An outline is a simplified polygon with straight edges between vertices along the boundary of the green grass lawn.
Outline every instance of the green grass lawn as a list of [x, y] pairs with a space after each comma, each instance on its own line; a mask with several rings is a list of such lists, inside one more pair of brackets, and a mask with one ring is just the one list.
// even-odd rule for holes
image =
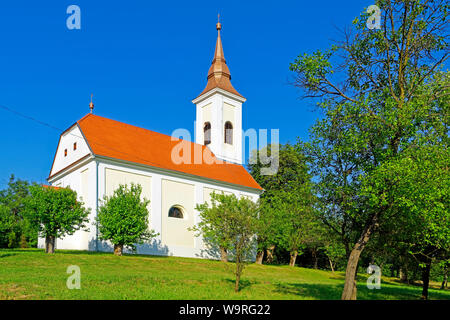
[[[339, 299], [343, 287], [344, 275], [340, 273], [285, 266], [249, 265], [244, 271], [240, 293], [234, 293], [234, 277], [232, 271], [233, 264], [199, 259], [168, 257], [127, 255], [118, 258], [110, 253], [97, 253], [81, 251], [58, 251], [53, 255], [46, 255], [43, 250], [33, 249], [0, 249], [0, 299], [227, 299]], [[360, 275], [358, 286], [358, 299], [419, 299], [421, 291], [420, 286], [398, 284], [394, 278], [382, 278], [381, 290], [369, 290], [365, 284], [366, 275]], [[81, 290], [67, 290], [66, 281], [69, 276], [66, 272], [68, 265], [78, 265], [81, 270]], [[436, 282], [430, 292], [430, 299], [450, 299], [450, 289], [439, 290]]]

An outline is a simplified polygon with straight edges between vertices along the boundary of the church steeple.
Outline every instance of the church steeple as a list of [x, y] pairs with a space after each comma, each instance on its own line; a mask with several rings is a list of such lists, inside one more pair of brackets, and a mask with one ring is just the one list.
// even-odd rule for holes
[[208, 82], [205, 88], [199, 96], [215, 88], [219, 88], [241, 97], [244, 97], [236, 91], [231, 83], [231, 75], [225, 59], [223, 49], [220, 32], [222, 27], [220, 22], [218, 21], [216, 25], [216, 28], [218, 32], [214, 56], [211, 66], [209, 69], [207, 78]]
[[196, 106], [196, 120], [195, 139], [196, 143], [206, 145], [215, 155], [219, 159], [235, 163], [242, 164], [242, 104], [247, 100], [235, 90], [231, 83], [231, 76], [224, 55], [221, 37], [221, 31], [222, 27], [220, 22], [217, 22], [216, 27], [218, 33], [214, 55], [208, 74], [206, 87], [200, 95], [192, 101]]

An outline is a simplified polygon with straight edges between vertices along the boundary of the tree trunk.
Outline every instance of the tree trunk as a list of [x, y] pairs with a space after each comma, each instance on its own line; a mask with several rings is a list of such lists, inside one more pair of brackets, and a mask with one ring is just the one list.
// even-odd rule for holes
[[329, 262], [332, 272], [333, 274], [334, 272], [334, 267], [331, 259], [329, 257], [328, 260], [329, 258]]
[[442, 284], [440, 289], [445, 289], [443, 288], [447, 287], [448, 279], [448, 268], [447, 266], [444, 270], [444, 274]]
[[55, 251], [55, 237], [53, 236], [47, 236], [45, 240], [45, 252], [48, 253], [53, 254]]
[[407, 283], [408, 281], [408, 274], [406, 266], [404, 267], [400, 267], [399, 272], [399, 277], [401, 282]]
[[341, 299], [344, 300], [356, 300], [356, 273], [360, 255], [362, 251], [355, 247], [351, 252], [348, 262], [346, 270], [346, 275], [344, 288]]
[[344, 287], [341, 298], [343, 300], [356, 300], [357, 291], [356, 280], [357, 269], [359, 261], [360, 256], [362, 252], [366, 246], [376, 226], [377, 226], [378, 216], [381, 211], [380, 211], [374, 215], [368, 223], [358, 241], [353, 248], [350, 254], [346, 270], [346, 274]]
[[258, 264], [262, 264], [264, 255], [264, 250], [260, 250], [262, 251], [258, 251], [256, 257], [255, 263]]
[[123, 245], [121, 244], [115, 244], [114, 247], [114, 255], [121, 256], [122, 256], [123, 252]]
[[28, 248], [28, 244], [26, 240], [26, 237], [23, 233], [20, 238], [20, 248]]
[[427, 300], [428, 298], [429, 279], [430, 275], [431, 265], [431, 259], [427, 259], [425, 268], [423, 268], [422, 273], [422, 277], [423, 287], [421, 299], [423, 300]]
[[220, 248], [221, 257], [221, 261], [224, 262], [228, 262], [228, 257], [227, 250], [224, 248]]
[[352, 293], [352, 297], [351, 300], [356, 300], [357, 298], [357, 281], [358, 267], [358, 263], [357, 266], [355, 273], [354, 284]]
[[289, 266], [294, 267], [295, 265], [296, 260], [298, 253], [297, 251], [293, 251], [292, 253], [291, 251], [290, 257], [290, 261]]
[[312, 249], [312, 254], [314, 261], [313, 269], [314, 267], [314, 269], [318, 269], [318, 260], [317, 251], [316, 249]]
[[238, 274], [236, 275], [235, 286], [235, 292], [238, 292], [239, 290], [240, 274]]
[[273, 253], [275, 249], [275, 245], [273, 245], [268, 248], [267, 249], [266, 251], [267, 257], [266, 259], [267, 263], [272, 263], [274, 259]]

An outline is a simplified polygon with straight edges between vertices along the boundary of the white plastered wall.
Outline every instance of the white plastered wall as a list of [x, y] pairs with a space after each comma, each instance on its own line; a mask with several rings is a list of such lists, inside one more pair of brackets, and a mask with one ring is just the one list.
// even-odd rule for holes
[[[237, 125], [237, 107], [229, 103], [225, 102], [223, 104], [223, 125], [222, 129], [223, 133], [223, 153], [226, 158], [233, 159], [237, 158], [237, 150], [239, 143], [239, 136], [238, 132], [240, 128]], [[225, 143], [225, 122], [230, 121], [233, 127], [232, 144]]]
[[[89, 218], [89, 222], [87, 225], [88, 231], [80, 230], [76, 231], [73, 235], [67, 235], [66, 237], [56, 239], [56, 249], [95, 250], [96, 227], [91, 223], [94, 221], [96, 213], [95, 185], [96, 165], [92, 159], [87, 159], [75, 167], [71, 168], [52, 178], [49, 181], [52, 186], [67, 187], [77, 192], [79, 201], [83, 202], [85, 207], [90, 209]], [[38, 248], [44, 248], [45, 239], [39, 237], [38, 242]]]
[[[60, 139], [55, 156], [54, 161], [50, 175], [51, 176], [84, 157], [91, 153], [89, 148], [83, 137], [81, 132], [78, 126], [75, 125], [61, 135]], [[76, 143], [76, 150], [74, 150], [74, 143]], [[67, 150], [67, 155], [65, 155], [65, 150]]]
[[[191, 184], [174, 181], [170, 179], [162, 179], [161, 193], [162, 197], [162, 243], [168, 246], [176, 245], [177, 246], [184, 246], [190, 248], [194, 248], [195, 242], [194, 232], [187, 229], [194, 227], [195, 203], [195, 184]], [[182, 209], [183, 214], [183, 218], [174, 218], [168, 216], [169, 210], [172, 206], [176, 206]]]
[[[77, 192], [80, 198], [91, 211], [90, 215], [89, 232], [78, 231], [73, 235], [57, 240], [56, 249], [98, 250], [103, 251], [112, 251], [112, 245], [106, 241], [96, 241], [96, 233], [95, 218], [97, 178], [98, 173], [98, 198], [102, 199], [105, 194], [110, 194], [119, 183], [140, 183], [143, 187], [143, 195], [150, 200], [150, 228], [161, 234], [147, 244], [137, 246], [137, 253], [142, 254], [165, 255], [204, 258], [217, 258], [217, 256], [211, 256], [206, 249], [201, 237], [194, 237], [194, 233], [177, 230], [181, 226], [167, 223], [163, 229], [164, 221], [168, 222], [168, 210], [171, 204], [182, 205], [189, 217], [185, 227], [193, 226], [200, 221], [199, 213], [195, 209], [196, 204], [210, 201], [209, 194], [213, 191], [250, 197], [256, 201], [260, 195], [258, 191], [225, 184], [218, 182], [172, 172], [165, 172], [160, 169], [132, 164], [114, 160], [97, 158], [84, 161], [77, 167], [62, 173], [49, 182], [53, 185], [59, 185], [63, 187], [69, 187]], [[44, 239], [39, 239], [39, 247], [44, 248]], [[171, 233], [166, 235], [164, 232]]]
[[[227, 194], [233, 193], [238, 196], [245, 195], [257, 200], [259, 196], [258, 191], [244, 190], [230, 186], [226, 186], [219, 182], [207, 182], [203, 179], [179, 174], [175, 172], [164, 172], [156, 168], [139, 166], [127, 163], [121, 163], [110, 160], [102, 160], [99, 165], [99, 195], [102, 196], [107, 188], [104, 178], [106, 169], [110, 169], [151, 177], [150, 214], [150, 227], [160, 234], [154, 240], [147, 244], [137, 246], [137, 253], [142, 254], [170, 255], [188, 257], [198, 257], [210, 258], [200, 237], [195, 237], [194, 232], [185, 230], [201, 221], [195, 206], [210, 200], [205, 198], [212, 190], [223, 192]], [[168, 211], [172, 205], [181, 205], [187, 214], [187, 219], [181, 221], [175, 218], [168, 218]], [[100, 249], [111, 250], [100, 245]]]
[[[225, 95], [218, 91], [202, 100], [198, 101], [196, 105], [197, 110], [196, 115], [195, 142], [202, 145], [204, 142], [203, 125], [207, 121], [211, 123], [211, 144], [207, 145], [218, 158], [231, 162], [242, 164], [242, 102]], [[233, 124], [233, 145], [225, 144], [224, 139], [224, 126], [227, 120]]]

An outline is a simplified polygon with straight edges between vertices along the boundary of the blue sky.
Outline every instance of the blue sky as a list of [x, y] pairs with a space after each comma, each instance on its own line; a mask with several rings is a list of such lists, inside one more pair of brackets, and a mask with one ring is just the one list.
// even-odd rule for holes
[[[289, 84], [289, 64], [299, 54], [329, 47], [332, 40], [340, 37], [335, 28], [348, 26], [357, 15], [374, 1], [124, 1], [3, 1], [0, 5], [0, 104], [57, 128], [65, 129], [89, 112], [90, 93], [94, 93], [95, 113], [107, 117], [170, 135], [176, 128], [185, 128], [192, 132], [196, 108], [191, 102], [204, 88], [215, 45], [217, 13], [221, 15], [222, 35], [225, 57], [231, 72], [233, 86], [248, 99], [243, 106], [243, 129], [280, 129], [280, 142], [295, 141], [297, 137], [308, 140], [308, 129], [320, 115], [314, 111], [313, 102], [299, 99], [299, 92]], [[0, 108], [0, 188], [4, 187], [11, 172], [21, 179], [44, 182], [49, 173], [60, 131], [24, 118]], [[67, 6], [75, 4], [81, 8], [81, 30], [70, 30], [66, 28]]]

